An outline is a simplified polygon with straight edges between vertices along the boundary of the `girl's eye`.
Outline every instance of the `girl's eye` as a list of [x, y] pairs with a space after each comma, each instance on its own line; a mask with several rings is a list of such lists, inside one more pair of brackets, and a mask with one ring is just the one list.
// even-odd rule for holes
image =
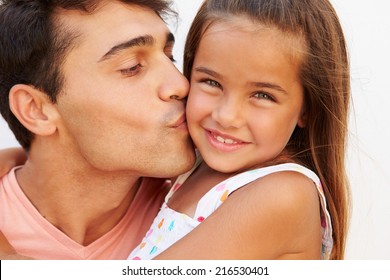
[[272, 101], [275, 101], [273, 97], [267, 93], [263, 92], [257, 92], [254, 94], [253, 95], [255, 98], [260, 100], [261, 99]]
[[126, 76], [130, 76], [130, 77], [135, 75], [138, 74], [142, 67], [142, 65], [140, 64], [138, 64], [134, 66], [129, 68], [123, 69], [120, 70], [121, 74], [125, 75]]
[[209, 79], [206, 79], [201, 81], [201, 82], [205, 83], [210, 86], [213, 87], [221, 88], [221, 84], [214, 80]]

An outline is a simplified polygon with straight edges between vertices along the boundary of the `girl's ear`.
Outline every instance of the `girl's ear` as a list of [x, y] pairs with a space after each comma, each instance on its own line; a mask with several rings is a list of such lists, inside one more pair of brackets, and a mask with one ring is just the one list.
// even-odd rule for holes
[[307, 113], [305, 109], [303, 109], [297, 123], [298, 127], [303, 128], [306, 126], [307, 122]]
[[57, 113], [55, 107], [46, 94], [39, 90], [29, 85], [21, 84], [17, 84], [12, 87], [9, 94], [9, 102], [11, 111], [24, 127], [36, 135], [47, 136], [53, 134], [57, 129], [55, 121]]

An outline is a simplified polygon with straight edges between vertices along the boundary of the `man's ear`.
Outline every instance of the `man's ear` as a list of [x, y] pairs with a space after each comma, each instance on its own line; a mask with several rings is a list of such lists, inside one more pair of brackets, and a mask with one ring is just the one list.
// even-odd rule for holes
[[47, 136], [52, 134], [56, 131], [55, 116], [55, 108], [47, 95], [41, 91], [29, 85], [21, 84], [17, 84], [12, 87], [9, 94], [9, 99], [10, 109], [23, 126], [36, 135]]

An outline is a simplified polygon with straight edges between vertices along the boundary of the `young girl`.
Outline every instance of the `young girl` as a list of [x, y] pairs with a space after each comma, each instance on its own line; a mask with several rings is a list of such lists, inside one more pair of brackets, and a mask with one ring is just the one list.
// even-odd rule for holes
[[158, 215], [142, 242], [130, 255], [130, 259], [342, 259], [344, 255], [348, 210], [348, 187], [344, 162], [350, 92], [348, 61], [343, 33], [335, 12], [328, 0], [206, 0], [196, 16], [188, 35], [184, 56], [184, 73], [192, 83], [187, 105], [187, 121], [189, 130], [200, 155], [192, 170], [177, 178]]
[[209, 0], [204, 2], [195, 18], [188, 35], [184, 56], [184, 72], [192, 84], [187, 103], [187, 123], [192, 138], [201, 156], [191, 171], [178, 177], [161, 210], [142, 242], [130, 255], [129, 259], [171, 258], [180, 259], [260, 259], [342, 259], [344, 254], [348, 209], [347, 182], [344, 161], [350, 91], [348, 61], [343, 33], [334, 10], [328, 0]]

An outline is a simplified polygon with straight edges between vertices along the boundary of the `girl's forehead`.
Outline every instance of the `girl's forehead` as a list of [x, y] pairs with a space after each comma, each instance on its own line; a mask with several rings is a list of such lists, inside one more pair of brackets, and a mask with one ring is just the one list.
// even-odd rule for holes
[[253, 38], [253, 42], [260, 42], [262, 41], [257, 39], [266, 39], [269, 44], [271, 42], [283, 47], [284, 50], [291, 54], [291, 55], [294, 60], [298, 59], [302, 59], [307, 52], [307, 48], [305, 43], [304, 36], [298, 32], [294, 33], [282, 30], [274, 25], [261, 23], [261, 22], [252, 20], [244, 16], [235, 16], [228, 18], [216, 19], [208, 22], [205, 26], [201, 40], [215, 38], [220, 36], [227, 35], [232, 38], [239, 40], [244, 37], [249, 38]]
[[228, 18], [214, 18], [210, 20], [204, 24], [203, 36], [213, 34], [211, 33], [226, 32], [235, 32], [246, 33], [250, 36], [268, 36], [272, 35], [274, 37], [278, 39], [288, 40], [303, 41], [304, 37], [303, 37], [302, 33], [297, 30], [293, 32], [283, 30], [276, 25], [268, 23], [264, 23], [258, 20], [253, 20], [245, 16], [232, 16]]

